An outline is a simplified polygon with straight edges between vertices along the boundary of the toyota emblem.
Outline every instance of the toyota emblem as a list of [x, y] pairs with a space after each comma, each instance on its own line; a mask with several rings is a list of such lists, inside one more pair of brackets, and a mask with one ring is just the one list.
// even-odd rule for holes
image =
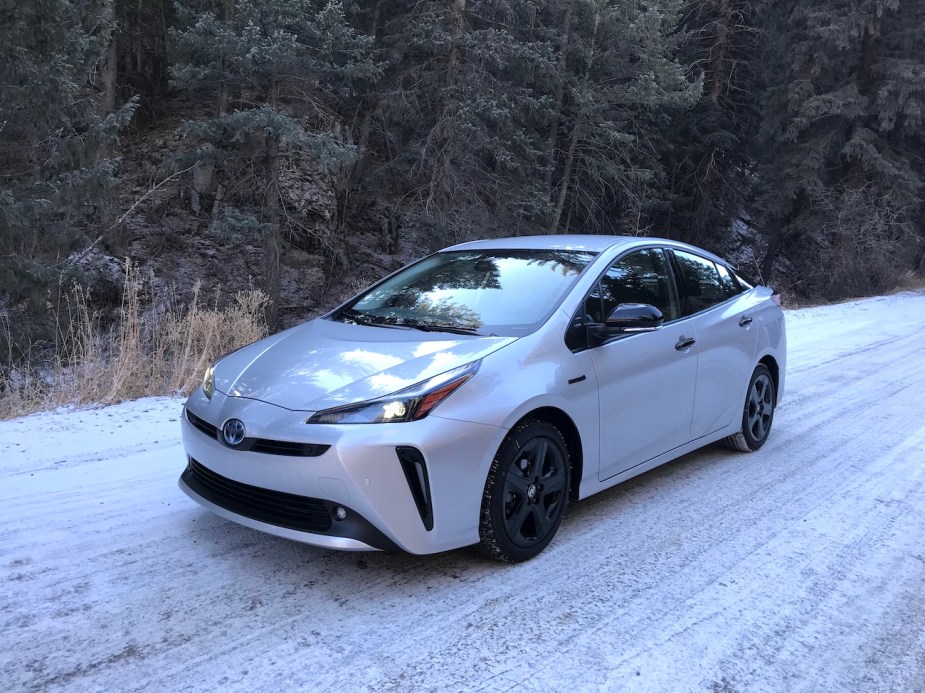
[[222, 437], [225, 443], [231, 447], [237, 447], [244, 441], [246, 433], [244, 423], [235, 417], [226, 421], [222, 428]]

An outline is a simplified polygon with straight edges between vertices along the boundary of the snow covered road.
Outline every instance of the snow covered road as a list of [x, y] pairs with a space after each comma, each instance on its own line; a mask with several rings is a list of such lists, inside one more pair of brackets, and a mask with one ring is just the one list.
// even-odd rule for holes
[[185, 462], [179, 439], [180, 400], [151, 399], [93, 411], [54, 412], [0, 423], [0, 682], [1, 690], [247, 690], [385, 691], [428, 690], [829, 691], [925, 692], [925, 292], [788, 312], [790, 351], [787, 391], [767, 446], [753, 456], [706, 448], [572, 507], [552, 545], [535, 560], [512, 567], [490, 561], [470, 549], [434, 556], [335, 553], [275, 538], [223, 521], [185, 498], [175, 484]]

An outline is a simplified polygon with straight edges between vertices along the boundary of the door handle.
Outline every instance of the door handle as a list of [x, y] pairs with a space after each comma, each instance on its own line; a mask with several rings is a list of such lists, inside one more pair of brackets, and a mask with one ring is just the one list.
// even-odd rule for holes
[[740, 320], [738, 324], [743, 327], [747, 326], [751, 324], [753, 320], [750, 316], [743, 316]]
[[694, 345], [696, 340], [693, 338], [686, 338], [682, 336], [675, 346], [675, 349], [680, 351], [689, 348]]

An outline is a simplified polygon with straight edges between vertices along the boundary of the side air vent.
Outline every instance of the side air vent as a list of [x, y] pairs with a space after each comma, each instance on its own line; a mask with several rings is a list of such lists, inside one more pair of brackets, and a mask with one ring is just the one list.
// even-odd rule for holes
[[431, 531], [434, 525], [431, 498], [427, 468], [425, 460], [422, 454], [418, 449], [408, 446], [397, 446], [396, 452], [417, 508], [421, 517], [424, 526], [427, 531]]

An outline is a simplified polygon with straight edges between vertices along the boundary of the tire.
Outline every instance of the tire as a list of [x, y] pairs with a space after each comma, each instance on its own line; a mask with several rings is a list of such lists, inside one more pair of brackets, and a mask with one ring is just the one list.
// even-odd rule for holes
[[769, 370], [765, 365], [759, 364], [753, 373], [748, 387], [742, 419], [742, 429], [737, 433], [729, 436], [722, 441], [727, 447], [744, 452], [753, 452], [762, 447], [770, 434], [776, 402], [776, 393], [773, 379]]
[[494, 558], [513, 563], [527, 560], [539, 554], [550, 542], [560, 526], [568, 500], [570, 488], [570, 462], [567, 446], [561, 433], [551, 424], [535, 420], [525, 420], [512, 429], [501, 445], [491, 465], [483, 494], [480, 518], [480, 547], [484, 553]]

